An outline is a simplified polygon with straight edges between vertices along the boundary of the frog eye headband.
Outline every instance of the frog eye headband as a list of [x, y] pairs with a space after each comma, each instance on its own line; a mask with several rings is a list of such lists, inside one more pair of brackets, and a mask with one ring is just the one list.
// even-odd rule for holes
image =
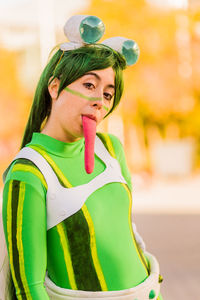
[[[95, 16], [79, 15], [75, 15], [70, 18], [66, 23], [64, 27], [64, 32], [66, 37], [68, 38], [69, 42], [61, 44], [60, 48], [63, 52], [76, 49], [88, 44], [93, 44], [99, 41], [105, 32], [105, 28], [104, 24], [101, 19]], [[136, 42], [133, 40], [122, 37], [113, 37], [103, 41], [101, 44], [109, 47], [123, 55], [125, 59], [128, 66], [132, 65], [136, 63], [139, 57], [139, 48]]]

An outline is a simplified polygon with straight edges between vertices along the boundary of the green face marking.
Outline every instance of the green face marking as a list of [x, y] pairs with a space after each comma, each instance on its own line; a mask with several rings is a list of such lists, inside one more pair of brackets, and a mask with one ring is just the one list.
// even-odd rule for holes
[[[71, 90], [70, 88], [66, 87], [63, 89], [69, 92], [74, 95], [78, 96], [84, 99], [91, 101], [99, 101], [103, 99], [100, 97], [90, 97], [86, 96], [83, 94], [77, 91]], [[103, 107], [106, 111], [110, 111], [109, 110], [104, 104]]]
[[109, 109], [105, 106], [103, 104], [103, 107], [108, 113]]

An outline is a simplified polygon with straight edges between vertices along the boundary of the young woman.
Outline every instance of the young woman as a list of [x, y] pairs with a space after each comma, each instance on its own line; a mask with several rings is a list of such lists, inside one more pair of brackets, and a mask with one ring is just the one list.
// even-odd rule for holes
[[76, 45], [72, 50], [60, 48], [49, 61], [40, 78], [19, 154], [14, 159], [5, 175], [5, 183], [3, 195], [3, 221], [11, 273], [15, 292], [10, 298], [39, 300], [50, 299], [115, 299], [132, 300], [162, 299], [159, 295], [159, 268], [156, 259], [147, 253], [143, 253], [135, 238], [131, 224], [131, 177], [127, 167], [123, 148], [118, 138], [109, 134], [96, 133], [96, 126], [115, 109], [121, 98], [123, 90], [123, 82], [122, 73], [127, 63], [125, 57], [107, 44], [90, 43], [82, 45]]

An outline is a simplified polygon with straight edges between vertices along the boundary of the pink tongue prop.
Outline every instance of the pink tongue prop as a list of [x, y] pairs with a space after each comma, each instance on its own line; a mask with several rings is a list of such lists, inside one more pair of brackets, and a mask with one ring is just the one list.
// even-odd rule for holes
[[96, 121], [85, 116], [82, 116], [83, 125], [83, 129], [85, 140], [85, 169], [88, 174], [92, 173], [94, 168], [94, 148], [96, 132]]

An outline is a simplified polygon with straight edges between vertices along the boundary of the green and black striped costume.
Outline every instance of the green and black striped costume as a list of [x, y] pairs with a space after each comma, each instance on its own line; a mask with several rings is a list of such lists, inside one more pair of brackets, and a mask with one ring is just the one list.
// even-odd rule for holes
[[[146, 261], [135, 240], [131, 224], [131, 209], [132, 205], [131, 194], [131, 178], [127, 166], [122, 145], [115, 136], [106, 134], [98, 134], [113, 157], [120, 163], [122, 174], [128, 184], [114, 182], [105, 185], [93, 193], [78, 212], [47, 231], [46, 220], [46, 197], [47, 185], [42, 174], [32, 162], [24, 159], [19, 159], [13, 163], [7, 176], [3, 193], [3, 219], [11, 271], [18, 299], [27, 299], [42, 300], [49, 299], [44, 286], [45, 274], [48, 270], [48, 276], [57, 286], [69, 289], [91, 291], [109, 291], [126, 289], [136, 286], [145, 280], [149, 273]], [[73, 187], [87, 183], [99, 174], [105, 170], [105, 164], [95, 154], [95, 168], [93, 174], [86, 174], [84, 167], [84, 138], [72, 143], [62, 142], [40, 133], [34, 133], [32, 140], [28, 145], [42, 154], [52, 167], [62, 185], [68, 188]]]

